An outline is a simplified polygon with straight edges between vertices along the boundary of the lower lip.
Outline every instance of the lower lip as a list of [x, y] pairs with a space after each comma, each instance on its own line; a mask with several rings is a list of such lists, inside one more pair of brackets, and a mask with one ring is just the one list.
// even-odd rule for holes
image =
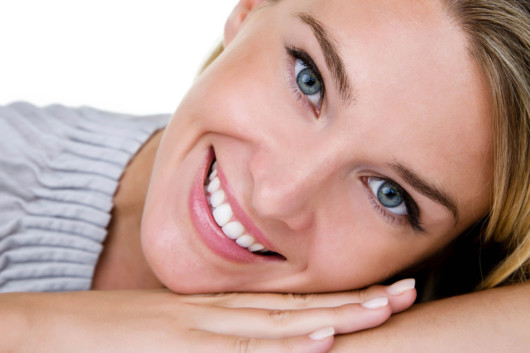
[[191, 219], [200, 237], [209, 249], [218, 255], [230, 261], [248, 263], [266, 262], [277, 261], [275, 257], [270, 257], [257, 255], [241, 247], [225, 235], [215, 221], [208, 204], [204, 190], [204, 181], [207, 176], [209, 168], [213, 161], [214, 155], [213, 150], [210, 150], [203, 164], [196, 175], [190, 194], [189, 204]]

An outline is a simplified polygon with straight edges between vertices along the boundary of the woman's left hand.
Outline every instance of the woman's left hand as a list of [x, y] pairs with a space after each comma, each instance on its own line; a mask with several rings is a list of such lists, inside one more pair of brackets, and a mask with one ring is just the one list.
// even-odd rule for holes
[[[360, 290], [330, 293], [302, 294], [248, 293], [227, 293], [196, 295], [186, 296], [186, 302], [203, 305], [209, 304], [218, 308], [235, 309], [267, 309], [271, 316], [277, 316], [271, 321], [260, 321], [265, 324], [275, 323], [276, 327], [264, 327], [257, 325], [258, 321], [252, 323], [242, 336], [267, 338], [269, 332], [271, 338], [277, 338], [283, 336], [279, 333], [273, 333], [289, 326], [289, 321], [297, 322], [297, 327], [302, 335], [312, 328], [335, 326], [335, 334], [350, 333], [381, 325], [392, 315], [408, 309], [416, 300], [415, 279], [404, 279], [389, 286], [375, 285]], [[230, 330], [230, 322], [225, 321], [225, 325], [220, 328], [217, 321], [211, 320], [211, 326], [203, 329], [221, 334], [229, 334], [222, 329]], [[378, 310], [369, 316], [366, 309], [379, 308], [384, 298], [388, 299], [387, 310]], [[334, 308], [335, 316], [330, 315], [329, 308]], [[306, 322], [305, 328], [299, 324], [300, 320]], [[295, 335], [295, 331], [288, 334]], [[347, 311], [350, 315], [344, 316]], [[325, 318], [329, 319], [327, 323]]]
[[324, 294], [284, 294], [236, 293], [205, 295], [179, 295], [166, 290], [122, 291], [98, 291], [51, 293], [12, 293], [0, 294], [0, 332], [4, 333], [0, 342], [0, 351], [33, 351], [38, 348], [38, 352], [99, 352], [103, 351], [122, 352], [226, 352], [325, 353], [333, 346], [333, 333], [349, 333], [381, 325], [394, 313], [408, 308], [414, 301], [416, 294], [411, 280], [403, 280], [391, 286], [373, 286], [363, 290]]

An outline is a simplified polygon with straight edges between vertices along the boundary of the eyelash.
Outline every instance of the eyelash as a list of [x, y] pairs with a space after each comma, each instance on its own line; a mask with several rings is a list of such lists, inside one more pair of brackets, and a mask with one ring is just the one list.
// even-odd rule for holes
[[[286, 50], [289, 57], [289, 69], [288, 74], [290, 87], [291, 87], [296, 98], [305, 106], [312, 110], [318, 118], [325, 98], [325, 84], [318, 68], [310, 56], [304, 51], [292, 46], [286, 46]], [[370, 203], [375, 210], [382, 216], [383, 216], [388, 223], [393, 224], [397, 222], [403, 223], [404, 222], [408, 223], [414, 231], [422, 233], [425, 232], [419, 220], [419, 209], [416, 203], [408, 193], [398, 184], [392, 180], [378, 177], [370, 177], [388, 182], [396, 186], [402, 190], [405, 205], [407, 213], [406, 215], [399, 215], [388, 211], [386, 207], [381, 204], [368, 185], [368, 176], [363, 181], [368, 190], [367, 190]], [[319, 103], [316, 108], [305, 93], [302, 92], [296, 81], [294, 66], [298, 60], [305, 66], [314, 72], [321, 84], [321, 95]]]
[[[285, 48], [289, 57], [289, 72], [288, 70], [289, 83], [295, 97], [303, 104], [314, 112], [317, 117], [321, 115], [320, 114], [325, 97], [325, 84], [318, 68], [311, 57], [304, 51], [292, 46], [286, 46]], [[321, 96], [320, 101], [317, 107], [312, 104], [309, 99], [300, 89], [296, 81], [294, 69], [297, 60], [299, 61], [305, 66], [314, 72], [321, 84]]]
[[[410, 195], [397, 183], [390, 179], [375, 177], [363, 177], [362, 180], [366, 187], [369, 200], [371, 205], [388, 223], [393, 224], [397, 222], [403, 223], [404, 222], [408, 223], [415, 232], [424, 233], [425, 231], [419, 219], [419, 209], [416, 203]], [[378, 179], [393, 184], [401, 189], [403, 194], [404, 202], [407, 211], [407, 215], [398, 215], [388, 211], [386, 207], [382, 205], [372, 191], [368, 183], [368, 179]]]

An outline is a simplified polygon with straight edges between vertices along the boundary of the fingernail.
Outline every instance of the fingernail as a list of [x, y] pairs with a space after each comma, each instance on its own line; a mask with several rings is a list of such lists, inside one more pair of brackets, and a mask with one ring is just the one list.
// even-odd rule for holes
[[387, 288], [387, 292], [392, 295], [399, 295], [414, 288], [415, 286], [415, 279], [411, 278], [412, 279], [407, 279], [401, 280], [393, 284], [389, 287]]
[[377, 309], [385, 306], [388, 305], [388, 298], [384, 297], [378, 297], [380, 298], [375, 298], [367, 301], [361, 304], [364, 308], [371, 309]]
[[334, 327], [328, 327], [320, 329], [316, 331], [315, 331], [309, 335], [310, 339], [315, 340], [322, 340], [326, 338], [334, 335], [335, 333]]

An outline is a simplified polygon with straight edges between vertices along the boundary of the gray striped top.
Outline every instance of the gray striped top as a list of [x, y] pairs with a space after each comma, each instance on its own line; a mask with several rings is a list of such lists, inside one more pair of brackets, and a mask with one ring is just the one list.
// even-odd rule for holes
[[111, 113], [85, 107], [73, 109], [58, 104], [42, 108], [26, 103], [14, 103], [0, 108], [0, 292], [27, 291], [66, 291], [90, 289], [94, 271], [107, 231], [114, 194], [125, 167], [144, 142], [158, 129], [163, 128], [169, 119], [168, 115], [141, 117]]

